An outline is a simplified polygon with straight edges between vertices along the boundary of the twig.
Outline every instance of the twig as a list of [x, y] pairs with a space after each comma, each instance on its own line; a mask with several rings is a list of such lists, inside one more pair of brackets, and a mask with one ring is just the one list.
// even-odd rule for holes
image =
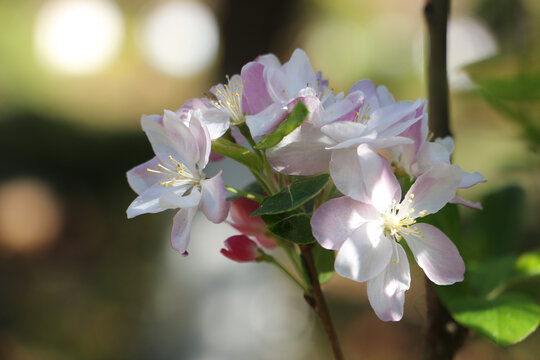
[[312, 253], [312, 243], [307, 245], [300, 245], [301, 255], [303, 259], [311, 281], [311, 288], [310, 286], [311, 293], [306, 293], [305, 296], [306, 301], [313, 309], [319, 317], [322, 323], [331, 345], [335, 360], [344, 360], [343, 356], [336, 333], [334, 329], [326, 303], [325, 299], [322, 292], [318, 278], [318, 274], [315, 265]]

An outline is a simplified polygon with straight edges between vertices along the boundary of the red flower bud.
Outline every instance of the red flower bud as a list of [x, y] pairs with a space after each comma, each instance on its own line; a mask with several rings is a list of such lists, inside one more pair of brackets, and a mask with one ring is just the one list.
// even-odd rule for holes
[[232, 236], [225, 240], [225, 248], [221, 249], [221, 253], [228, 258], [234, 261], [241, 262], [247, 262], [256, 261], [261, 254], [257, 244], [246, 236], [244, 235], [236, 235]]
[[256, 201], [241, 197], [235, 200], [232, 204], [230, 211], [231, 220], [230, 225], [243, 234], [250, 236], [255, 236], [261, 246], [268, 249], [274, 248], [277, 244], [274, 239], [265, 235], [267, 234], [266, 225], [260, 216], [252, 217], [248, 216], [251, 214], [257, 209], [259, 205]]

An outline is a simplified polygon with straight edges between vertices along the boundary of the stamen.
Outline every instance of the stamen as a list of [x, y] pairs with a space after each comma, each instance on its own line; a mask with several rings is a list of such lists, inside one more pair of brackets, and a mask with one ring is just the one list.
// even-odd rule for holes
[[239, 81], [239, 77], [234, 78], [234, 76], [232, 81], [227, 74], [226, 78], [229, 84], [225, 84], [220, 87], [215, 87], [215, 95], [217, 100], [210, 100], [215, 107], [229, 115], [233, 124], [238, 124], [244, 121], [244, 115], [242, 109], [241, 102], [244, 83]]
[[146, 170], [151, 173], [160, 174], [164, 176], [165, 180], [158, 183], [158, 185], [165, 187], [171, 187], [181, 185], [189, 184], [198, 185], [202, 178], [202, 174], [193, 174], [186, 166], [175, 159], [171, 156], [169, 156], [169, 162], [162, 161], [162, 163], [156, 165], [162, 170], [159, 170], [148, 168]]

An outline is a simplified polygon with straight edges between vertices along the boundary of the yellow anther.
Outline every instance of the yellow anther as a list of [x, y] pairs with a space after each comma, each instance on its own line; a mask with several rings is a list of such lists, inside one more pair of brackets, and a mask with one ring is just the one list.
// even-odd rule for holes
[[419, 216], [422, 217], [426, 216], [428, 214], [427, 210], [423, 210], [419, 212]]
[[394, 259], [393, 262], [395, 264], [397, 264], [397, 260]]

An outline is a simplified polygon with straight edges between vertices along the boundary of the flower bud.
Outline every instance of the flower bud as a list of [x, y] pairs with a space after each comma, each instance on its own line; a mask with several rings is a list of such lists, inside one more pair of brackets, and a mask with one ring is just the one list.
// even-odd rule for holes
[[277, 245], [276, 241], [272, 238], [266, 235], [267, 233], [266, 225], [260, 216], [250, 217], [250, 215], [257, 209], [259, 205], [256, 201], [242, 197], [235, 200], [232, 204], [230, 212], [231, 220], [230, 225], [243, 234], [250, 236], [254, 236], [262, 247], [269, 249], [276, 247]]
[[241, 262], [246, 262], [257, 261], [263, 253], [259, 249], [258, 245], [253, 241], [244, 235], [236, 235], [232, 236], [225, 240], [225, 248], [221, 249], [221, 253], [228, 258], [234, 261]]

